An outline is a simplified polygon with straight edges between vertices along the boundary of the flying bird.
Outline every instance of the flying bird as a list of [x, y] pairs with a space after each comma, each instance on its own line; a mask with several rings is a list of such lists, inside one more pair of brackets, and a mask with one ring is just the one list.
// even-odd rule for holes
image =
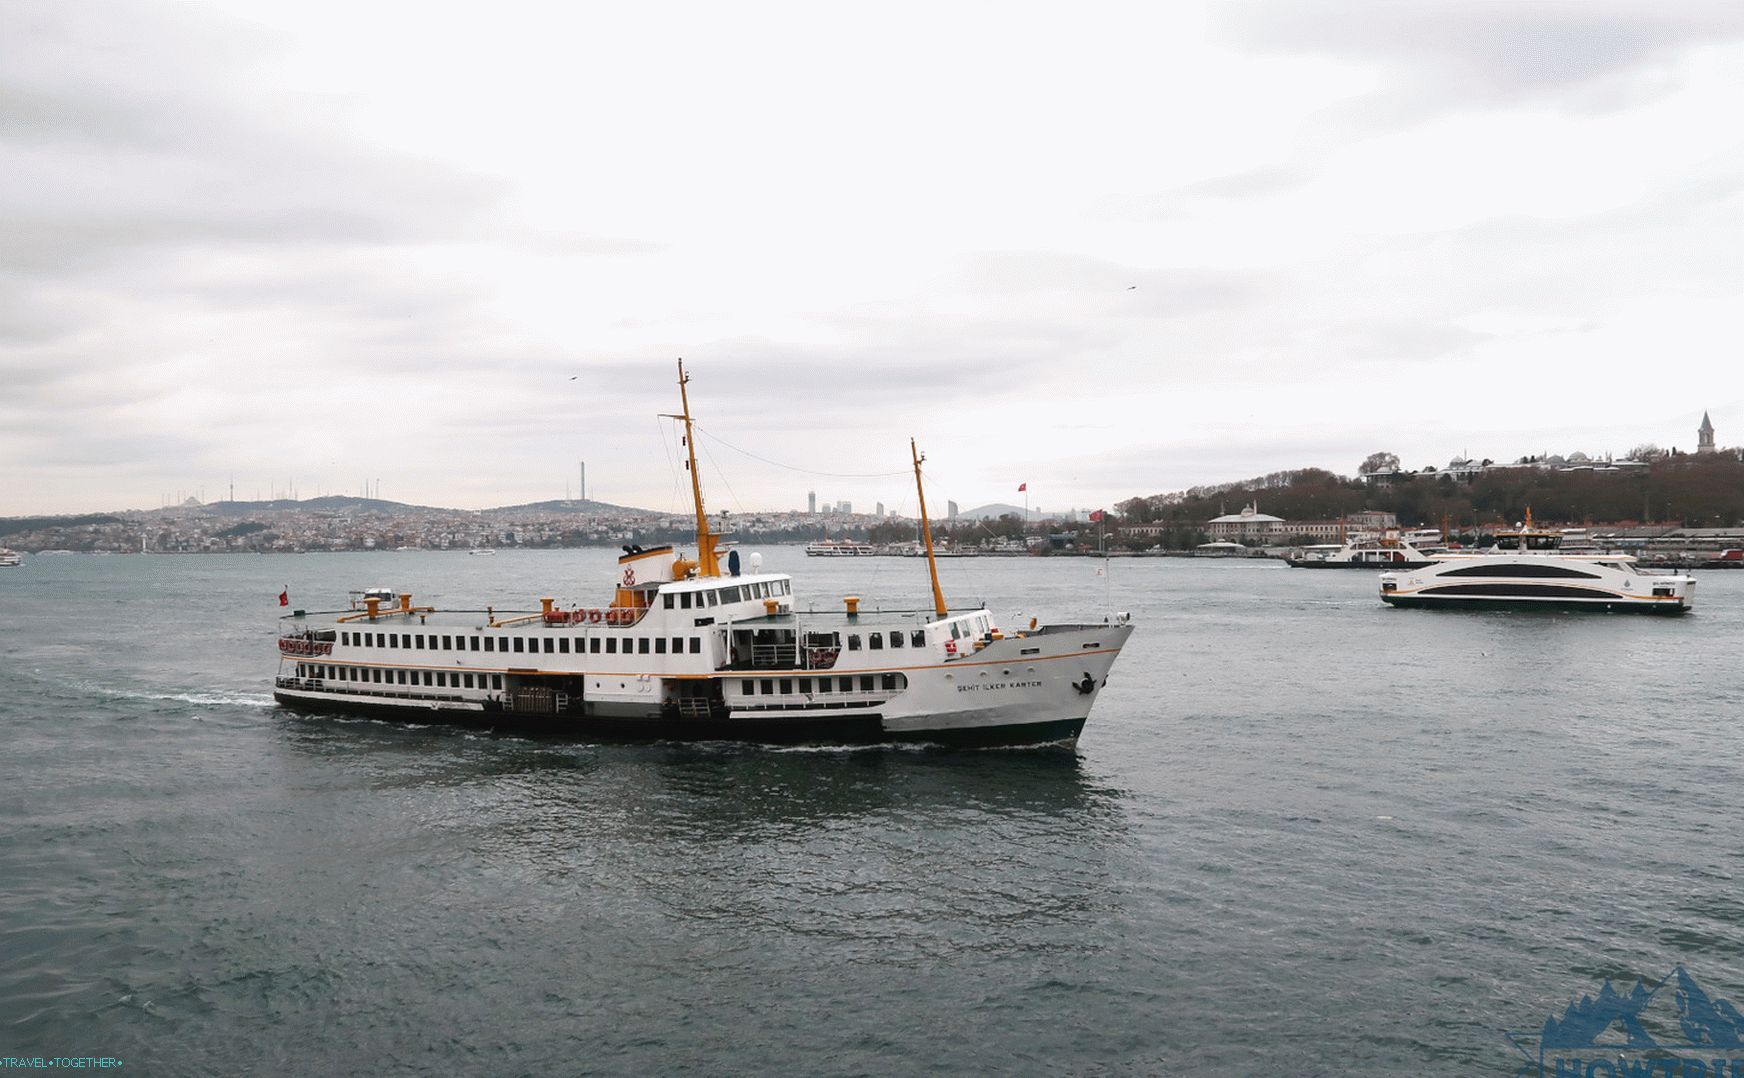
[[1127, 290], [1136, 290], [1137, 285], [1130, 285]]

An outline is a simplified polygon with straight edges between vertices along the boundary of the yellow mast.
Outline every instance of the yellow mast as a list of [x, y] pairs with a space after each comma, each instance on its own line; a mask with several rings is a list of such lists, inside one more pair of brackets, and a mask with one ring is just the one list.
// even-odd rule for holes
[[691, 475], [697, 524], [698, 575], [712, 577], [720, 575], [717, 553], [715, 549], [718, 537], [713, 534], [708, 523], [702, 495], [695, 451], [692, 419], [688, 407], [687, 385], [688, 377], [684, 371], [682, 359], [678, 359], [678, 383], [681, 391], [682, 415], [667, 417], [683, 420], [689, 470]]
[[936, 615], [940, 620], [948, 615], [948, 611], [939, 581], [930, 529], [930, 525], [924, 499], [924, 486], [922, 482], [920, 466], [924, 458], [918, 451], [914, 440], [911, 436], [911, 452], [916, 479], [922, 525]]

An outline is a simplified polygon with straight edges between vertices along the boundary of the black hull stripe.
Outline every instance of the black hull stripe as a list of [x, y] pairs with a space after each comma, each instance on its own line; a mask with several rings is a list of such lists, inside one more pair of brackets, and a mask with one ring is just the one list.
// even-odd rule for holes
[[800, 716], [760, 716], [748, 719], [666, 718], [605, 718], [594, 716], [539, 716], [346, 701], [316, 700], [275, 692], [275, 700], [286, 709], [311, 714], [338, 714], [425, 725], [448, 725], [578, 741], [621, 742], [679, 741], [732, 741], [772, 744], [858, 745], [888, 743], [935, 744], [958, 746], [998, 746], [1073, 742], [1079, 735], [1086, 720], [1078, 719], [947, 730], [885, 731], [880, 714], [854, 713], [840, 717]]
[[1463, 596], [1510, 599], [1583, 599], [1599, 601], [1618, 601], [1623, 598], [1615, 593], [1588, 586], [1515, 582], [1489, 582], [1434, 585], [1423, 588], [1418, 594], [1425, 596]]
[[1653, 615], [1682, 615], [1689, 609], [1684, 603], [1611, 600], [1594, 600], [1503, 598], [1446, 598], [1382, 595], [1383, 601], [1396, 607], [1447, 610], [1495, 610], [1499, 609], [1599, 613], [1635, 613]]

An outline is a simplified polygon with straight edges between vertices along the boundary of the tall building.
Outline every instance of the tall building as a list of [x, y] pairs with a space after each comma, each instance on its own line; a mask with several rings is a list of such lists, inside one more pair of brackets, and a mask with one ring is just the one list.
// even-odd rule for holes
[[875, 516], [882, 518], [885, 514], [885, 510], [884, 503], [878, 501], [875, 505]]
[[959, 513], [959, 509], [958, 504], [954, 501], [947, 501], [947, 519], [955, 519]]
[[816, 515], [817, 509], [817, 496], [815, 490], [808, 492], [808, 507], [807, 512], [811, 515]]
[[852, 505], [851, 501], [844, 500], [839, 503], [839, 512], [844, 515], [848, 515], [852, 513]]
[[1698, 431], [1698, 438], [1697, 453], [1712, 453], [1716, 451], [1714, 439], [1715, 433], [1707, 412], [1704, 411], [1703, 421]]

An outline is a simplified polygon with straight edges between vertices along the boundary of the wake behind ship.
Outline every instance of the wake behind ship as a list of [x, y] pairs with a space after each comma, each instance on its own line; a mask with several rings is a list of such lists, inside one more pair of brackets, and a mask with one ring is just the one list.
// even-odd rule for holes
[[358, 609], [283, 617], [274, 698], [285, 707], [409, 720], [507, 727], [583, 738], [845, 743], [899, 741], [984, 744], [1071, 742], [1078, 736], [1132, 627], [1122, 615], [1097, 624], [1034, 625], [1005, 632], [986, 608], [951, 612], [934, 577], [932, 610], [862, 612], [854, 595], [833, 611], [799, 610], [789, 574], [761, 572], [757, 554], [743, 568], [736, 552], [722, 557], [702, 505], [686, 394], [684, 413], [698, 523], [696, 558], [685, 557], [669, 546], [625, 549], [608, 605], [563, 611], [547, 597], [536, 612], [444, 611], [415, 604], [410, 594], [366, 593]]

